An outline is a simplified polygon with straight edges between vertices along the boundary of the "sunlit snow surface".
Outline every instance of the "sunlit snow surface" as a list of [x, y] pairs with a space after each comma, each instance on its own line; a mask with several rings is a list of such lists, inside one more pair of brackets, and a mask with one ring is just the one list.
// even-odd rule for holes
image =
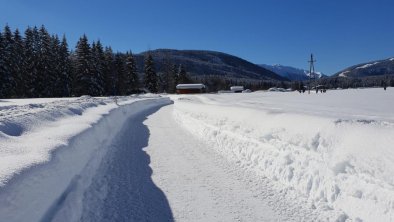
[[123, 105], [158, 96], [151, 96], [120, 97], [115, 102], [115, 98], [95, 98], [88, 96], [84, 96], [77, 98], [50, 98], [28, 99], [0, 99], [0, 187], [4, 185], [14, 174], [18, 173], [23, 169], [48, 161], [51, 158], [50, 153], [58, 147], [67, 145], [71, 138], [91, 126], [119, 105]]
[[[287, 199], [306, 200], [306, 208], [312, 209], [325, 221], [394, 221], [394, 88], [375, 89], [330, 90], [325, 94], [289, 92], [260, 92], [231, 94], [172, 95], [173, 107], [167, 109], [182, 129], [189, 131], [195, 138], [184, 138], [177, 143], [186, 144], [180, 150], [193, 147], [198, 139], [241, 172], [247, 172], [272, 183], [275, 187], [270, 189], [280, 191]], [[163, 117], [175, 129], [168, 115], [157, 109], [172, 102], [164, 96], [146, 95], [115, 98], [94, 98], [87, 96], [78, 98], [46, 99], [0, 100], [0, 221], [49, 221], [55, 218], [73, 222], [86, 217], [92, 220], [102, 212], [81, 211], [88, 207], [99, 206], [100, 199], [109, 206], [103, 191], [118, 187], [117, 183], [108, 182], [113, 180], [123, 182], [121, 175], [127, 171], [129, 165], [139, 169], [139, 163], [149, 164], [149, 157], [142, 152], [136, 152], [143, 157], [139, 162], [119, 162], [115, 159], [110, 161], [107, 156], [115, 147], [128, 153], [125, 145], [143, 139], [141, 146], [149, 144], [152, 154], [158, 152], [153, 145], [167, 147], [166, 136], [171, 135], [174, 139], [175, 133], [165, 133], [157, 122], [164, 122]], [[154, 112], [162, 112], [150, 119], [148, 126], [153, 125], [152, 137], [149, 137], [149, 129], [138, 119]], [[152, 182], [148, 165], [144, 165], [147, 171], [142, 177], [149, 181], [149, 189], [159, 191]], [[127, 206], [108, 208], [110, 214], [122, 209], [128, 214]], [[142, 138], [129, 131], [135, 128], [145, 130]], [[153, 165], [153, 172], [167, 173], [160, 165]], [[167, 160], [164, 153], [152, 157], [154, 162], [158, 159]], [[114, 170], [119, 164], [124, 168], [118, 176]], [[121, 132], [136, 137], [127, 141]], [[261, 186], [261, 193], [269, 194], [266, 186]], [[164, 197], [161, 205], [170, 211]], [[149, 214], [147, 218], [157, 218], [161, 214]], [[260, 183], [250, 180], [257, 190]], [[136, 206], [140, 206], [147, 200], [143, 198]], [[170, 192], [175, 195], [179, 187], [174, 185], [177, 189]], [[204, 170], [198, 175], [207, 176]], [[171, 210], [180, 213], [182, 208]], [[153, 194], [147, 197], [157, 200]], [[174, 177], [176, 172], [167, 172]], [[105, 172], [98, 171], [104, 166]], [[180, 207], [185, 200], [180, 199]], [[305, 217], [305, 221], [314, 220]], [[124, 189], [131, 191], [127, 185]]]
[[246, 94], [215, 94], [174, 96], [175, 105], [174, 114], [179, 123], [194, 134], [208, 142], [219, 153], [243, 168], [277, 182], [279, 187], [294, 190], [308, 199], [312, 208], [326, 212], [335, 211], [344, 212], [339, 220], [386, 221], [394, 221], [394, 87], [385, 91], [381, 88], [371, 89], [331, 90], [324, 94], [314, 92], [302, 94], [295, 92], [257, 92]]

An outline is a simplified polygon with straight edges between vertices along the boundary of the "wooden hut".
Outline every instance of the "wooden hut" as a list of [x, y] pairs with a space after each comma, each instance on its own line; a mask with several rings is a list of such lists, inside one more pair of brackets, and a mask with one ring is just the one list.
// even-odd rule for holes
[[204, 84], [178, 84], [176, 87], [176, 92], [179, 94], [190, 94], [205, 93], [205, 90], [206, 88]]

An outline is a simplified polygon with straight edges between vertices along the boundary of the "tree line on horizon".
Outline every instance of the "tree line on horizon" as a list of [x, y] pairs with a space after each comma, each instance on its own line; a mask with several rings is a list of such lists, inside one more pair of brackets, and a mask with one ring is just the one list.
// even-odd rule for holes
[[[179, 83], [188, 83], [192, 81], [186, 72], [185, 67], [168, 62], [159, 76], [156, 72], [153, 59], [149, 53], [145, 56], [143, 70], [138, 70], [135, 59], [131, 51], [124, 53], [118, 52], [114, 53], [111, 47], [105, 46], [99, 41], [94, 41], [90, 44], [86, 35], [81, 36], [77, 43], [74, 51], [69, 49], [66, 37], [63, 35], [61, 39], [56, 35], [50, 35], [44, 26], [39, 27], [28, 27], [25, 31], [23, 36], [17, 28], [14, 32], [7, 24], [0, 34], [0, 98], [23, 98], [46, 97], [65, 97], [86, 95], [99, 96], [127, 95], [147, 90], [153, 93], [164, 92], [175, 93], [175, 86]], [[142, 78], [138, 73], [143, 73]]]
[[[89, 43], [86, 35], [81, 36], [75, 47], [75, 50], [70, 50], [65, 36], [50, 35], [44, 26], [39, 27], [28, 27], [22, 35], [17, 28], [13, 32], [7, 24], [0, 33], [0, 98], [25, 98], [48, 97], [65, 97], [86, 95], [97, 96], [104, 96], [127, 95], [147, 90], [153, 93], [175, 93], [177, 83], [202, 83], [206, 85], [209, 93], [227, 89], [234, 85], [242, 85], [251, 90], [264, 90], [272, 87], [291, 88], [298, 91], [301, 85], [308, 85], [307, 81], [300, 82], [242, 79], [213, 74], [190, 76], [186, 73], [186, 68], [181, 64], [175, 64], [168, 58], [161, 62], [160, 71], [156, 71], [152, 55], [148, 52], [144, 55], [143, 68], [137, 69], [136, 57], [129, 51], [125, 53], [118, 52], [114, 53], [111, 47], [102, 45], [99, 40]], [[376, 76], [357, 78], [344, 78], [336, 77], [322, 78], [314, 82], [314, 84], [322, 84], [329, 88], [348, 88], [382, 86], [383, 85], [394, 86], [394, 75], [388, 76]]]

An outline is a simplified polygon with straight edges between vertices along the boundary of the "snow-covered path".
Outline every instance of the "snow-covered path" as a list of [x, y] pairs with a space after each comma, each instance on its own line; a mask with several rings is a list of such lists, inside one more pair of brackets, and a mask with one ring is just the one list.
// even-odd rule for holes
[[[394, 129], [392, 100], [394, 94], [389, 90], [383, 94], [375, 88], [362, 91], [346, 90], [319, 95], [320, 101], [313, 95], [307, 96], [296, 93], [262, 93], [217, 95], [147, 96], [133, 96], [121, 98], [123, 102], [116, 105], [112, 98], [99, 98], [83, 97], [69, 100], [41, 102], [33, 99], [28, 105], [1, 106], [0, 115], [0, 221], [210, 221], [392, 221], [394, 211], [393, 166], [393, 137]], [[377, 107], [368, 105], [360, 96], [376, 103]], [[304, 104], [316, 108], [303, 112]], [[332, 110], [336, 112], [316, 112], [316, 110]]]
[[177, 125], [172, 116], [172, 106], [168, 106], [163, 108], [158, 112], [149, 117], [146, 123], [151, 132], [151, 139], [149, 145], [145, 150], [151, 157], [151, 166], [153, 169], [153, 180], [166, 194], [172, 208], [175, 220], [180, 221], [270, 221], [281, 218], [271, 208], [254, 193], [247, 189], [241, 179], [234, 176], [226, 166], [220, 164], [217, 156], [202, 143]]
[[[196, 138], [177, 123], [173, 116], [173, 105], [160, 108], [153, 108], [127, 120], [123, 128], [113, 141], [95, 174], [91, 175], [93, 180], [89, 186], [77, 188], [73, 193], [82, 194], [82, 198], [69, 196], [56, 211], [49, 211], [42, 221], [173, 221], [312, 221], [316, 218], [312, 211], [280, 199], [271, 188], [269, 182], [263, 178], [258, 179], [239, 169], [217, 154], [202, 141]], [[78, 210], [78, 202], [82, 202]]]
[[235, 165], [226, 161], [203, 142], [199, 140], [175, 122], [173, 115], [173, 106], [166, 106], [150, 116], [145, 122], [150, 131], [150, 138], [148, 147], [144, 149], [150, 155], [153, 172], [152, 178], [155, 184], [163, 190], [169, 202], [175, 221], [292, 221], [313, 220], [314, 216], [310, 211], [278, 199], [267, 180], [255, 178], [240, 169]]
[[151, 137], [149, 130], [143, 122], [146, 117], [158, 110], [158, 108], [154, 108], [142, 113], [136, 117], [127, 120], [122, 130], [115, 139], [92, 181], [92, 184], [85, 190], [83, 201], [83, 208], [81, 221], [173, 221], [171, 210], [167, 200], [163, 192], [154, 183], [151, 178], [152, 170], [149, 165], [150, 161], [150, 157], [142, 149], [148, 145], [148, 142]]

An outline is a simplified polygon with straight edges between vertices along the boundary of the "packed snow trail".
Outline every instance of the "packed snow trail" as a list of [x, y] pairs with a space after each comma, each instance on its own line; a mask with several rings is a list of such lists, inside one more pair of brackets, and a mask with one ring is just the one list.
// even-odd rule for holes
[[59, 202], [49, 209], [41, 221], [314, 221], [316, 217], [310, 209], [304, 209], [297, 204], [280, 199], [271, 188], [269, 182], [263, 179], [253, 178], [219, 156], [202, 141], [197, 139], [178, 124], [173, 117], [173, 105], [161, 108], [155, 107], [126, 120], [124, 126], [113, 140], [95, 173], [88, 171], [80, 176], [92, 177], [91, 182], [88, 186], [80, 186], [71, 188], [73, 192], [67, 192], [67, 196], [59, 198]]
[[278, 199], [267, 180], [255, 178], [238, 169], [236, 165], [228, 162], [211, 149], [202, 141], [196, 138], [177, 123], [173, 116], [173, 105], [161, 108], [158, 112], [153, 114], [144, 122], [150, 130], [150, 137], [148, 146], [144, 149], [151, 158], [152, 177], [155, 184], [162, 189], [169, 201], [175, 221], [312, 221], [316, 218], [312, 211]]
[[83, 211], [81, 221], [173, 221], [172, 213], [167, 200], [164, 194], [153, 182], [151, 178], [152, 170], [149, 165], [150, 161], [150, 157], [142, 149], [148, 145], [150, 137], [149, 129], [143, 123], [144, 119], [152, 113], [157, 111], [158, 108], [154, 108], [126, 121], [124, 127], [112, 144], [109, 152], [102, 163], [95, 176], [91, 185], [85, 192], [83, 202]]

